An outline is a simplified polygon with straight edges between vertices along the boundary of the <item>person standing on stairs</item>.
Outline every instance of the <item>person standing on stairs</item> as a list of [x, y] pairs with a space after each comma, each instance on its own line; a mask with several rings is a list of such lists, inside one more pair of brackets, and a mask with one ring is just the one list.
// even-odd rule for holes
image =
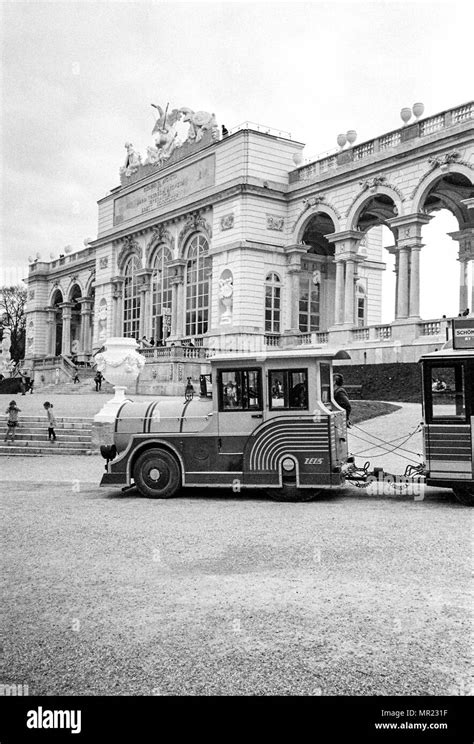
[[10, 435], [13, 443], [15, 439], [15, 433], [16, 429], [19, 424], [18, 419], [18, 413], [22, 410], [18, 408], [15, 401], [12, 400], [7, 408], [6, 413], [8, 415], [7, 426], [7, 430], [4, 441], [7, 442]]
[[53, 404], [48, 401], [44, 403], [44, 407], [46, 411], [48, 420], [48, 439], [56, 442], [56, 435], [54, 429], [56, 425], [56, 420], [54, 414], [52, 410]]

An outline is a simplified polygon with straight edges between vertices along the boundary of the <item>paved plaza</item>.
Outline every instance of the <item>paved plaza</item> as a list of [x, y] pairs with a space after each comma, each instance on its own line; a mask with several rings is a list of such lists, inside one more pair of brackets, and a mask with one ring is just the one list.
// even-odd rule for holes
[[[5, 637], [2, 679], [9, 683], [28, 684], [30, 694], [104, 694], [119, 695], [246, 694], [363, 695], [386, 694], [468, 694], [471, 612], [468, 592], [471, 527], [470, 512], [455, 502], [448, 491], [428, 489], [424, 502], [406, 496], [376, 497], [349, 486], [320, 500], [303, 504], [275, 503], [256, 496], [209, 489], [186, 491], [179, 498], [161, 501], [97, 487], [103, 468], [102, 457], [28, 457], [23, 467], [17, 458], [2, 457]], [[389, 440], [416, 427], [420, 407], [408, 404], [401, 410], [360, 426]], [[91, 399], [82, 403], [81, 412], [95, 405]], [[34, 407], [34, 395], [20, 404]]]

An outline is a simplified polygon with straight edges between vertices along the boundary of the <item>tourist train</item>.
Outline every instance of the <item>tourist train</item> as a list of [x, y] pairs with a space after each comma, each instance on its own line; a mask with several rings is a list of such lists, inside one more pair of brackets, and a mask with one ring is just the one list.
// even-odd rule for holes
[[[126, 487], [134, 484], [142, 495], [159, 498], [173, 497], [182, 487], [223, 487], [238, 493], [247, 489], [260, 489], [276, 500], [308, 501], [329, 490], [343, 486], [344, 480], [365, 481], [374, 473], [356, 467], [349, 456], [346, 414], [334, 399], [332, 364], [334, 360], [348, 357], [347, 353], [325, 348], [218, 355], [211, 359], [211, 376], [202, 376], [199, 397], [188, 382], [184, 398], [161, 397], [152, 402], [123, 402], [115, 419], [114, 444], [100, 448], [108, 463], [100, 485]], [[473, 447], [474, 349], [463, 346], [466, 336], [455, 347], [424, 355], [421, 360], [423, 382], [424, 442], [425, 465], [416, 470], [416, 478], [429, 485], [452, 488], [458, 500], [465, 505], [474, 503], [474, 468]], [[474, 321], [459, 321], [458, 327], [472, 337]], [[453, 338], [457, 332], [455, 321], [453, 325]]]

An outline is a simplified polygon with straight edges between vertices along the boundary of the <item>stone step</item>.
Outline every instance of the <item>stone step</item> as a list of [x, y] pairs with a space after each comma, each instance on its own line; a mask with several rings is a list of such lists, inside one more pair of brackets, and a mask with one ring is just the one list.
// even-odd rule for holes
[[57, 444], [52, 443], [45, 446], [41, 443], [37, 443], [32, 446], [26, 446], [19, 444], [15, 441], [14, 443], [0, 443], [0, 456], [25, 456], [48, 455], [94, 455], [101, 454], [97, 448], [90, 448], [80, 449], [69, 446], [57, 446]]
[[91, 392], [101, 394], [113, 395], [114, 391], [113, 386], [108, 383], [103, 383], [100, 391], [95, 391], [95, 382], [88, 380], [77, 383], [60, 383], [56, 384], [52, 383], [43, 386], [39, 385], [35, 385], [34, 392], [44, 394], [50, 393], [61, 394], [90, 394]]
[[[55, 431], [58, 441], [62, 443], [66, 442], [91, 443], [91, 433], [87, 432], [79, 434], [74, 434], [69, 431], [60, 430], [56, 428]], [[26, 431], [17, 429], [15, 436], [15, 441], [48, 441], [48, 435], [46, 430], [32, 430]]]
[[[72, 449], [86, 449], [90, 447], [90, 441], [73, 441], [75, 440], [68, 441], [57, 439], [55, 443], [52, 440], [56, 447], [64, 447]], [[36, 446], [45, 446], [46, 443], [50, 444], [49, 440], [41, 438], [25, 439], [21, 440], [15, 436], [14, 443], [25, 447]], [[12, 442], [9, 440], [5, 443], [4, 436], [0, 442], [4, 444], [8, 444]]]
[[[91, 427], [93, 422], [93, 417], [64, 417], [55, 415], [57, 425], [69, 426], [74, 428], [81, 427]], [[36, 427], [35, 426], [40, 425], [47, 426], [48, 421], [45, 415], [41, 416], [21, 415], [20, 420], [20, 425]]]

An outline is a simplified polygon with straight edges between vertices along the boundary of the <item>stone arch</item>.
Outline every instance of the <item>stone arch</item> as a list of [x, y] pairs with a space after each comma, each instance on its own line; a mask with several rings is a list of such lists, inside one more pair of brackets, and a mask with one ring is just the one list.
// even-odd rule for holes
[[299, 243], [308, 246], [308, 254], [312, 254], [323, 257], [330, 258], [334, 256], [334, 245], [328, 241], [327, 236], [337, 231], [333, 220], [330, 214], [323, 210], [317, 208], [309, 217], [302, 226], [299, 236]]
[[156, 251], [160, 246], [164, 245], [170, 250], [172, 255], [174, 254], [174, 241], [171, 233], [162, 225], [153, 228], [151, 237], [145, 248], [145, 262], [147, 268], [151, 268]]
[[212, 237], [212, 228], [202, 215], [195, 214], [189, 216], [186, 221], [178, 236], [178, 256], [181, 258], [186, 258], [185, 253], [187, 252], [190, 239], [196, 233], [202, 234], [210, 244]]
[[[71, 281], [66, 294], [67, 300], [69, 302], [80, 297], [84, 296], [83, 288], [80, 283], [78, 279], [74, 277]], [[79, 294], [75, 293], [74, 291], [77, 287], [79, 290]]]
[[424, 211], [424, 202], [432, 188], [445, 176], [458, 174], [465, 177], [473, 187], [474, 185], [474, 170], [469, 164], [459, 163], [445, 163], [445, 165], [432, 167], [424, 174], [418, 183], [411, 196], [412, 202], [412, 212], [416, 213]]
[[122, 247], [119, 252], [117, 258], [117, 267], [120, 272], [123, 272], [126, 262], [131, 255], [136, 255], [141, 265], [142, 261], [143, 250], [141, 245], [132, 237], [129, 236], [124, 239]]
[[65, 293], [59, 284], [52, 288], [50, 293], [48, 305], [52, 307], [63, 302], [64, 302]]
[[91, 273], [90, 277], [86, 280], [83, 296], [88, 297], [89, 297], [93, 296], [95, 289], [95, 273]]
[[308, 209], [304, 209], [298, 218], [295, 224], [293, 233], [295, 238], [293, 242], [297, 243], [301, 243], [304, 233], [312, 218], [319, 213], [326, 214], [332, 221], [334, 225], [334, 232], [338, 232], [341, 230], [340, 221], [340, 216], [333, 207], [328, 204], [320, 202], [317, 206]]
[[386, 185], [376, 185], [374, 186], [365, 186], [354, 198], [347, 212], [345, 230], [352, 230], [358, 229], [357, 225], [359, 218], [363, 211], [375, 197], [380, 196], [388, 197], [393, 203], [394, 210], [392, 217], [404, 215], [404, 210], [403, 206], [404, 198], [400, 191], [392, 186]]

